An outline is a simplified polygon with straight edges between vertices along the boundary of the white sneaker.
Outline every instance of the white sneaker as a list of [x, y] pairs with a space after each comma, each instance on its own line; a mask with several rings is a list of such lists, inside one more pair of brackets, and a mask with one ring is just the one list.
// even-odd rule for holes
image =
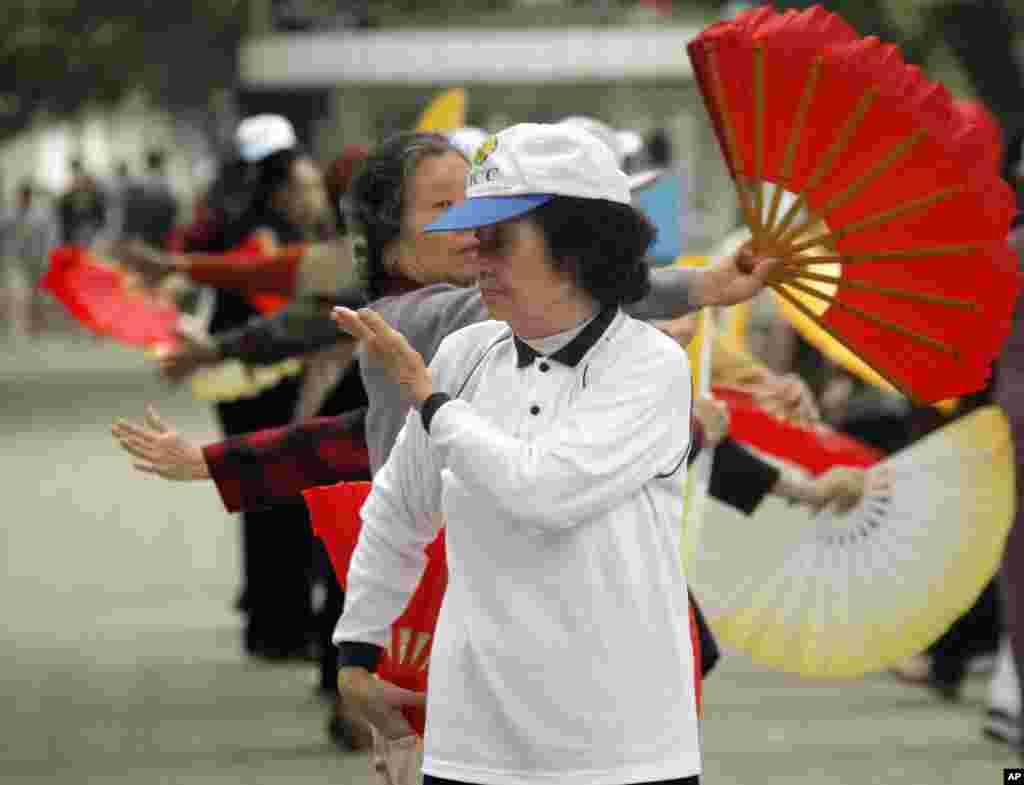
[[1020, 717], [1008, 713], [1000, 709], [988, 708], [986, 715], [986, 719], [983, 729], [984, 735], [991, 739], [1014, 746], [1020, 745], [1022, 737]]

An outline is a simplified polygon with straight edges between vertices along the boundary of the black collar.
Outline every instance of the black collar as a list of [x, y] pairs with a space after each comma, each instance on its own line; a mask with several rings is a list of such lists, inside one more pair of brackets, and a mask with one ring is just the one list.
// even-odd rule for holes
[[[618, 310], [616, 306], [607, 306], [570, 342], [547, 358], [551, 360], [570, 367], [575, 367], [602, 336], [615, 317]], [[518, 336], [514, 336], [514, 343], [517, 354], [517, 367], [521, 368], [530, 365], [540, 354]]]

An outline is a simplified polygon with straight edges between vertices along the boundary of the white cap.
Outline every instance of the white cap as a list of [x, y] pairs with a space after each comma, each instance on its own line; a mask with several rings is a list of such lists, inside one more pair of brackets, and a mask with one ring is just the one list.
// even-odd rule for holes
[[258, 162], [277, 152], [295, 147], [298, 140], [293, 127], [289, 120], [281, 115], [267, 114], [250, 116], [241, 122], [236, 130], [235, 139], [241, 158], [250, 163]]
[[449, 231], [469, 229], [511, 219], [541, 205], [555, 196], [565, 196], [630, 204], [629, 181], [609, 148], [592, 134], [570, 124], [518, 124], [487, 139], [477, 150], [467, 182], [467, 200], [443, 214], [438, 220], [426, 227], [426, 231]]
[[566, 118], [559, 122], [579, 127], [591, 133], [603, 142], [612, 150], [621, 166], [627, 158], [639, 152], [643, 146], [643, 139], [636, 131], [616, 131], [605, 123], [593, 117], [579, 115]]
[[[592, 134], [608, 146], [616, 156], [621, 167], [630, 156], [636, 155], [643, 147], [643, 139], [639, 133], [629, 130], [615, 130], [600, 120], [589, 116], [570, 116], [559, 122], [578, 127]], [[629, 176], [630, 191], [642, 190], [657, 181], [664, 172], [664, 169], [649, 169]]]

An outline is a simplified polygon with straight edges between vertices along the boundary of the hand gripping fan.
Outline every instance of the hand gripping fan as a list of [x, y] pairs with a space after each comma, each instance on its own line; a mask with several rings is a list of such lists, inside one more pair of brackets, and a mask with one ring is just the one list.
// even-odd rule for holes
[[741, 210], [756, 250], [786, 260], [770, 284], [777, 294], [901, 391], [916, 401], [931, 402], [976, 391], [986, 384], [992, 363], [1008, 333], [1019, 286], [1015, 261], [1005, 242], [1016, 207], [1011, 191], [990, 167], [977, 165], [978, 125], [956, 109], [948, 92], [905, 63], [896, 48], [873, 38], [861, 38], [839, 17], [816, 7], [798, 12], [759, 8], [704, 30], [688, 47], [699, 85], [737, 189]]
[[827, 510], [816, 516], [776, 499], [766, 499], [750, 518], [712, 501], [692, 582], [711, 626], [722, 643], [771, 668], [815, 678], [852, 678], [883, 669], [926, 648], [969, 608], [998, 568], [1014, 510], [1014, 464], [1008, 424], [1000, 409], [987, 406], [936, 431], [868, 469], [868, 490], [860, 505], [842, 517]]
[[[428, 559], [426, 568], [418, 586], [404, 611], [392, 626], [390, 645], [382, 656], [377, 673], [380, 678], [405, 688], [422, 692], [426, 691], [433, 636], [447, 583], [447, 566], [445, 553], [444, 530], [426, 549]], [[305, 490], [303, 494], [312, 519], [314, 531], [324, 542], [340, 585], [346, 590], [348, 568], [357, 543], [361, 526], [360, 511], [372, 488], [370, 482], [347, 482]], [[403, 714], [420, 736], [424, 733], [425, 713], [421, 708], [404, 707]]]
[[882, 453], [824, 425], [809, 425], [783, 420], [767, 413], [756, 404], [751, 394], [739, 388], [724, 386], [714, 386], [713, 397], [725, 402], [729, 410], [729, 433], [734, 440], [754, 449], [758, 452], [799, 468], [810, 475], [818, 475], [835, 466], [847, 466], [865, 468], [873, 466], [883, 458]]

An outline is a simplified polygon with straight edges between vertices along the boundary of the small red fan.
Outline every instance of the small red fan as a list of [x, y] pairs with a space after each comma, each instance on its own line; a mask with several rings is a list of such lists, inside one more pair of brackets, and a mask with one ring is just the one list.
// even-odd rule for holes
[[[250, 292], [245, 296], [264, 317], [272, 315], [286, 306], [290, 300], [287, 296], [270, 292]], [[260, 239], [253, 237], [226, 253], [226, 257], [242, 257], [267, 253], [268, 248]]]
[[[407, 607], [392, 626], [390, 645], [382, 657], [377, 672], [380, 678], [404, 688], [422, 692], [426, 691], [430, 657], [434, 632], [447, 584], [447, 568], [443, 529], [438, 536], [426, 549], [428, 560], [423, 576]], [[348, 569], [361, 529], [360, 511], [373, 486], [367, 482], [349, 482], [305, 490], [303, 494], [312, 519], [314, 532], [323, 540], [342, 588], [346, 590]], [[423, 736], [426, 713], [421, 708], [405, 707], [403, 713], [417, 733]]]
[[1019, 286], [1016, 261], [1005, 243], [1016, 209], [1013, 194], [990, 166], [978, 166], [980, 126], [956, 108], [948, 92], [905, 63], [897, 49], [874, 38], [861, 38], [839, 17], [818, 8], [781, 13], [762, 7], [708, 28], [687, 47], [722, 150], [734, 180], [754, 249], [786, 261], [770, 284], [779, 297], [813, 321], [911, 399], [932, 402], [982, 389], [989, 377], [991, 363], [1008, 334]]
[[768, 414], [755, 403], [753, 395], [736, 388], [715, 386], [713, 390], [714, 398], [723, 401], [729, 408], [729, 433], [734, 440], [754, 448], [761, 452], [797, 465], [814, 476], [836, 466], [868, 468], [882, 460], [884, 454], [852, 438], [823, 426], [814, 427], [783, 420]]
[[160, 349], [174, 346], [177, 342], [175, 327], [179, 315], [176, 306], [156, 299], [148, 290], [134, 284], [130, 275], [98, 258], [85, 249], [74, 246], [60, 246], [50, 253], [50, 265], [41, 282], [41, 287], [54, 295], [80, 324], [95, 333], [132, 346]]

